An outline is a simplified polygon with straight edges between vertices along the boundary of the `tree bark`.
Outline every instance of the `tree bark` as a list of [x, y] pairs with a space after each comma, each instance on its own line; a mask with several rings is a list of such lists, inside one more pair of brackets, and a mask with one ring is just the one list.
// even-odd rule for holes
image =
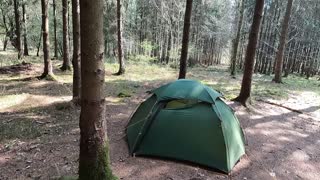
[[168, 64], [170, 59], [171, 50], [172, 42], [172, 34], [171, 27], [168, 33], [168, 38], [167, 49], [166, 60], [166, 64]]
[[43, 34], [42, 28], [43, 29], [41, 26], [39, 41], [38, 40], [37, 51], [36, 56], [39, 57], [40, 48], [41, 46], [41, 42]]
[[239, 102], [243, 105], [246, 106], [246, 102], [249, 97], [250, 97], [251, 91], [252, 76], [253, 74], [254, 60], [256, 52], [258, 37], [264, 6], [264, 0], [256, 0], [256, 1], [253, 20], [249, 36], [249, 40], [246, 52], [244, 68], [244, 73], [242, 81], [241, 90], [239, 96], [233, 100]]
[[23, 21], [24, 29], [23, 27], [24, 31], [23, 35], [24, 41], [24, 56], [29, 56], [28, 46], [27, 37], [27, 28], [26, 15], [27, 17], [26, 10], [26, 2], [23, 2], [22, 8], [23, 12], [22, 15], [23, 13]]
[[233, 47], [231, 61], [231, 76], [235, 76], [236, 72], [236, 59], [238, 51], [239, 44], [242, 27], [244, 14], [244, 8], [243, 1], [245, 0], [239, 0], [239, 19], [238, 24], [236, 37], [233, 42]]
[[122, 35], [122, 22], [121, 9], [122, 3], [121, 5], [121, 0], [117, 0], [117, 34], [118, 42], [117, 40], [118, 48], [118, 53], [119, 69], [116, 75], [121, 75], [125, 73], [125, 66], [123, 50]]
[[81, 88], [81, 78], [80, 63], [81, 59], [80, 44], [81, 44], [80, 37], [80, 13], [79, 0], [72, 0], [72, 11], [73, 39], [73, 57], [72, 61], [73, 67], [73, 99], [76, 103], [77, 102], [80, 100]]
[[104, 0], [98, 0], [92, 1], [90, 0], [81, 0], [80, 5], [81, 53], [81, 102], [80, 127], [80, 144], [79, 167], [79, 180], [108, 180], [115, 179], [110, 168], [109, 148], [106, 131], [105, 108], [105, 98], [104, 79], [105, 75], [104, 60], [104, 47], [103, 20]]
[[5, 35], [3, 43], [3, 51], [6, 51], [7, 47], [7, 45], [9, 37], [9, 33], [10, 33], [6, 23], [6, 16], [3, 9], [2, 8], [0, 9], [2, 13], [2, 21], [4, 25], [5, 31]]
[[57, 58], [58, 56], [58, 49], [57, 34], [57, 27], [56, 12], [56, 0], [53, 0], [53, 17], [54, 33], [54, 58]]
[[44, 70], [43, 74], [40, 77], [40, 79], [46, 78], [50, 80], [54, 78], [53, 72], [52, 69], [52, 65], [50, 57], [50, 53], [49, 32], [49, 27], [48, 12], [48, 8], [49, 0], [41, 0], [42, 18], [42, 28], [43, 40], [43, 44]]
[[61, 68], [60, 68], [62, 71], [71, 70], [70, 63], [69, 46], [69, 35], [68, 18], [68, 0], [62, 0], [62, 5], [63, 11], [62, 9], [63, 19], [63, 63]]
[[284, 18], [282, 25], [282, 28], [280, 37], [280, 41], [276, 57], [275, 62], [276, 62], [275, 69], [275, 76], [273, 80], [273, 81], [277, 83], [281, 83], [282, 82], [282, 78], [283, 60], [284, 50], [286, 45], [286, 41], [288, 32], [288, 27], [289, 25], [291, 12], [292, 8], [293, 0], [288, 0], [288, 1]]
[[22, 49], [21, 36], [20, 18], [19, 8], [19, 4], [18, 0], [14, 0], [14, 8], [15, 20], [16, 30], [15, 28], [16, 40], [16, 47], [18, 51], [18, 59], [21, 59], [23, 55]]
[[187, 64], [188, 50], [189, 39], [190, 23], [191, 18], [192, 6], [193, 0], [187, 0], [186, 5], [184, 23], [183, 36], [182, 41], [182, 45], [180, 61], [180, 68], [179, 75], [178, 79], [185, 79], [186, 75]]

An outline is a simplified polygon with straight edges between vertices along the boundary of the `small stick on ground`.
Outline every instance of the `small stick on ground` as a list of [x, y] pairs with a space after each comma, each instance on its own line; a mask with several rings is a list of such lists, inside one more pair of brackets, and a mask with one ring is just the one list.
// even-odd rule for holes
[[269, 104], [281, 107], [297, 113], [302, 114], [303, 114], [303, 112], [299, 110], [288, 107], [283, 105], [272, 102], [265, 100], [261, 99], [257, 99], [257, 101], [263, 102]]

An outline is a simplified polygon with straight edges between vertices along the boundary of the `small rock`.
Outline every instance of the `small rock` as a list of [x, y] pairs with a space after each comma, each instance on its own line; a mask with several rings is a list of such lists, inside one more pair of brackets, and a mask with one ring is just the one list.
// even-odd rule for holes
[[124, 162], [124, 160], [121, 156], [118, 161], [120, 162]]
[[275, 177], [277, 175], [273, 172], [271, 172], [269, 173], [271, 177]]

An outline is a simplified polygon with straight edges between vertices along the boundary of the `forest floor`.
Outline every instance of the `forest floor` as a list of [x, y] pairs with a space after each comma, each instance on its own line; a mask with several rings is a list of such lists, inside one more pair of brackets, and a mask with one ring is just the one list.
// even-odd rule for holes
[[[57, 81], [40, 81], [33, 77], [41, 74], [42, 69], [41, 60], [34, 57], [29, 57], [25, 61], [32, 60], [32, 65], [27, 64], [20, 67], [0, 67], [0, 180], [15, 179], [56, 179], [62, 176], [74, 177], [77, 173], [79, 146], [79, 132], [78, 123], [80, 110], [71, 103], [72, 72], [59, 72], [60, 61], [54, 60], [54, 67]], [[234, 109], [244, 130], [247, 141], [246, 154], [235, 167], [231, 174], [232, 179], [250, 180], [290, 179], [320, 179], [320, 81], [313, 79], [308, 80], [294, 75], [284, 79], [285, 84], [276, 84], [271, 82], [272, 77], [264, 75], [254, 75], [252, 99], [248, 109], [235, 103], [229, 102]], [[126, 76], [112, 76], [117, 66], [113, 64], [106, 64], [107, 124], [111, 150], [110, 156], [114, 172], [121, 180], [203, 180], [227, 179], [230, 177], [199, 166], [164, 160], [129, 156], [125, 135], [125, 127], [131, 114], [137, 106], [146, 96], [145, 92], [175, 79], [177, 75], [177, 70], [164, 66], [141, 64], [128, 64]], [[239, 75], [234, 79], [229, 76], [226, 67], [221, 66], [208, 68], [198, 67], [189, 69], [188, 78], [196, 79], [222, 92], [228, 100], [234, 97], [239, 93], [241, 76]], [[262, 101], [268, 101], [298, 110], [303, 113], [299, 113]], [[0, 59], [7, 58], [8, 54], [4, 55], [0, 53]], [[120, 93], [130, 97], [118, 97]]]

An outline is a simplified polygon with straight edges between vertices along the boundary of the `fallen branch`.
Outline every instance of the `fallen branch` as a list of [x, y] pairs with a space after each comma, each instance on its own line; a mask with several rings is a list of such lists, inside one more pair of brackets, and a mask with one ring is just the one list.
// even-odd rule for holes
[[265, 100], [261, 99], [257, 99], [257, 101], [263, 102], [269, 104], [281, 107], [297, 113], [302, 114], [303, 114], [303, 112], [299, 110], [288, 107], [281, 104], [279, 104]]

